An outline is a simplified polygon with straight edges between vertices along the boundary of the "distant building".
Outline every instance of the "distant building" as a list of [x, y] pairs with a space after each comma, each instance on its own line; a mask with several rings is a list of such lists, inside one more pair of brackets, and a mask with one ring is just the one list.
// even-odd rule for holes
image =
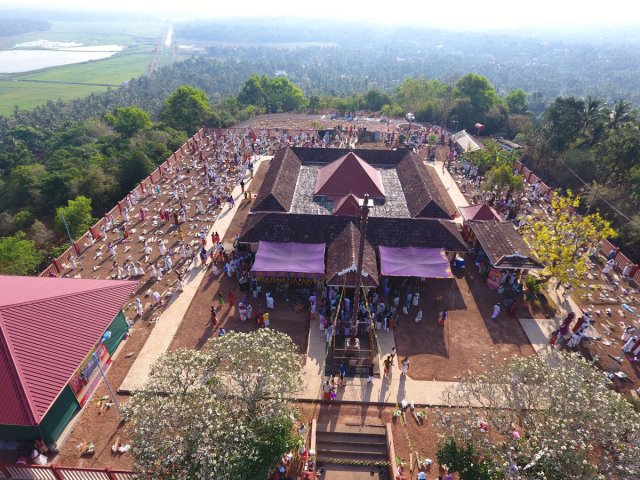
[[453, 142], [454, 142], [459, 153], [472, 152], [479, 150], [485, 149], [485, 148], [481, 141], [476, 138], [468, 133], [464, 129], [450, 136]]

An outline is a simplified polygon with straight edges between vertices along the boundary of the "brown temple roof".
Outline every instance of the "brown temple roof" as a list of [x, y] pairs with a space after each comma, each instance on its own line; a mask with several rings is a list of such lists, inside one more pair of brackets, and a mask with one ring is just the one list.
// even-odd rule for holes
[[293, 197], [300, 170], [301, 162], [291, 149], [287, 148], [279, 150], [271, 161], [270, 165], [251, 211], [276, 211], [285, 212], [290, 210]]
[[324, 196], [331, 200], [338, 199], [350, 194], [363, 198], [366, 193], [371, 198], [385, 198], [385, 193], [380, 172], [353, 152], [350, 152], [319, 169], [316, 181], [315, 194]]
[[[260, 213], [256, 212], [248, 216], [239, 239], [241, 243], [256, 243], [261, 240], [281, 242], [324, 243], [331, 244], [340, 234], [352, 218], [344, 216], [300, 214], [270, 212]], [[414, 218], [369, 217], [366, 238], [373, 246], [382, 245], [397, 247], [413, 246], [415, 247], [442, 248], [448, 251], [464, 252], [468, 250], [456, 223], [450, 220]]]
[[370, 165], [391, 166], [395, 166], [407, 155], [407, 151], [363, 149], [324, 148], [289, 147], [292, 151], [300, 160], [304, 164], [315, 164], [322, 165], [330, 163], [352, 152]]
[[[327, 252], [327, 260], [326, 271], [327, 285], [336, 286], [348, 286], [353, 287], [357, 285], [357, 271], [358, 253], [360, 244], [361, 236], [359, 229], [355, 226], [353, 222], [349, 222], [343, 230], [328, 247]], [[378, 286], [378, 270], [375, 250], [367, 240], [365, 240], [363, 263], [362, 278], [361, 283], [365, 286]]]
[[485, 203], [480, 204], [468, 206], [459, 208], [461, 215], [465, 221], [474, 220], [486, 221], [491, 220], [501, 220], [501, 219], [497, 212], [491, 207]]
[[536, 270], [545, 267], [534, 256], [530, 248], [516, 229], [512, 222], [502, 222], [493, 220], [485, 221], [475, 221], [471, 220], [468, 224], [474, 233], [480, 244], [494, 267], [504, 269], [532, 269]]
[[412, 217], [433, 218], [450, 219], [452, 214], [456, 209], [437, 174], [432, 168], [426, 166], [418, 156], [409, 152], [398, 164], [396, 169], [405, 195], [407, 206]]

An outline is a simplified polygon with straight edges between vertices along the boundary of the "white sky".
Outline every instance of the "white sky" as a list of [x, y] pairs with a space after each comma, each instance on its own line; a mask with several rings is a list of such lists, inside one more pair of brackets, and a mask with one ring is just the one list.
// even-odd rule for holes
[[636, 0], [458, 0], [449, 1], [409, 0], [394, 1], [372, 0], [214, 0], [178, 2], [167, 0], [0, 0], [0, 7], [9, 8], [33, 7], [41, 9], [62, 9], [108, 11], [145, 11], [168, 18], [184, 19], [188, 18], [201, 19], [206, 17], [257, 16], [325, 17], [343, 20], [360, 20], [391, 24], [419, 24], [447, 28], [504, 28], [511, 29], [523, 27], [540, 28], [567, 26], [581, 27], [597, 25], [640, 25], [640, 1]]

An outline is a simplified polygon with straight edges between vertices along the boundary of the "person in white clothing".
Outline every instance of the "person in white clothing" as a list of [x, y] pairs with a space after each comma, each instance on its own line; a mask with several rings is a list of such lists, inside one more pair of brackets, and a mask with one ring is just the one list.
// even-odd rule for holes
[[501, 309], [500, 304], [498, 303], [496, 303], [493, 308], [493, 310], [491, 318], [492, 320], [496, 320], [500, 313]]

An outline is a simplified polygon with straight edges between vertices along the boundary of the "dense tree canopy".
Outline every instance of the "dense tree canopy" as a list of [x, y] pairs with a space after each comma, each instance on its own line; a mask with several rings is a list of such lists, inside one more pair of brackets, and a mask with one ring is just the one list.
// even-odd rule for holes
[[79, 196], [74, 200], [69, 200], [67, 206], [57, 208], [56, 213], [56, 226], [59, 232], [66, 233], [66, 227], [74, 240], [83, 234], [94, 224], [96, 220], [92, 215], [91, 199], [83, 196]]
[[41, 255], [36, 249], [34, 242], [26, 238], [25, 232], [19, 232], [12, 236], [0, 238], [0, 273], [8, 275], [30, 275], [34, 274], [41, 261]]
[[170, 126], [178, 130], [186, 131], [189, 136], [193, 135], [205, 122], [209, 113], [210, 109], [207, 97], [204, 91], [184, 84], [171, 94], [164, 102], [164, 107], [161, 113], [162, 120]]
[[294, 429], [294, 411], [287, 398], [301, 386], [301, 365], [296, 346], [287, 335], [270, 329], [262, 329], [249, 333], [229, 333], [212, 342], [209, 349], [198, 351], [181, 350], [166, 353], [153, 367], [147, 384], [135, 393], [127, 408], [132, 421], [133, 447], [137, 469], [142, 478], [161, 479], [207, 479], [226, 480], [267, 478], [286, 452], [295, 447], [300, 439]]
[[136, 107], [121, 107], [114, 110], [114, 112], [107, 114], [105, 118], [108, 124], [112, 126], [115, 131], [125, 137], [129, 137], [142, 130], [145, 130], [151, 127], [151, 120], [148, 113]]
[[266, 76], [251, 75], [244, 83], [237, 98], [240, 103], [246, 105], [253, 105], [263, 110], [267, 113], [277, 113], [293, 111], [297, 111], [303, 104], [305, 100], [301, 89], [292, 83], [288, 78], [282, 77], [271, 78]]

